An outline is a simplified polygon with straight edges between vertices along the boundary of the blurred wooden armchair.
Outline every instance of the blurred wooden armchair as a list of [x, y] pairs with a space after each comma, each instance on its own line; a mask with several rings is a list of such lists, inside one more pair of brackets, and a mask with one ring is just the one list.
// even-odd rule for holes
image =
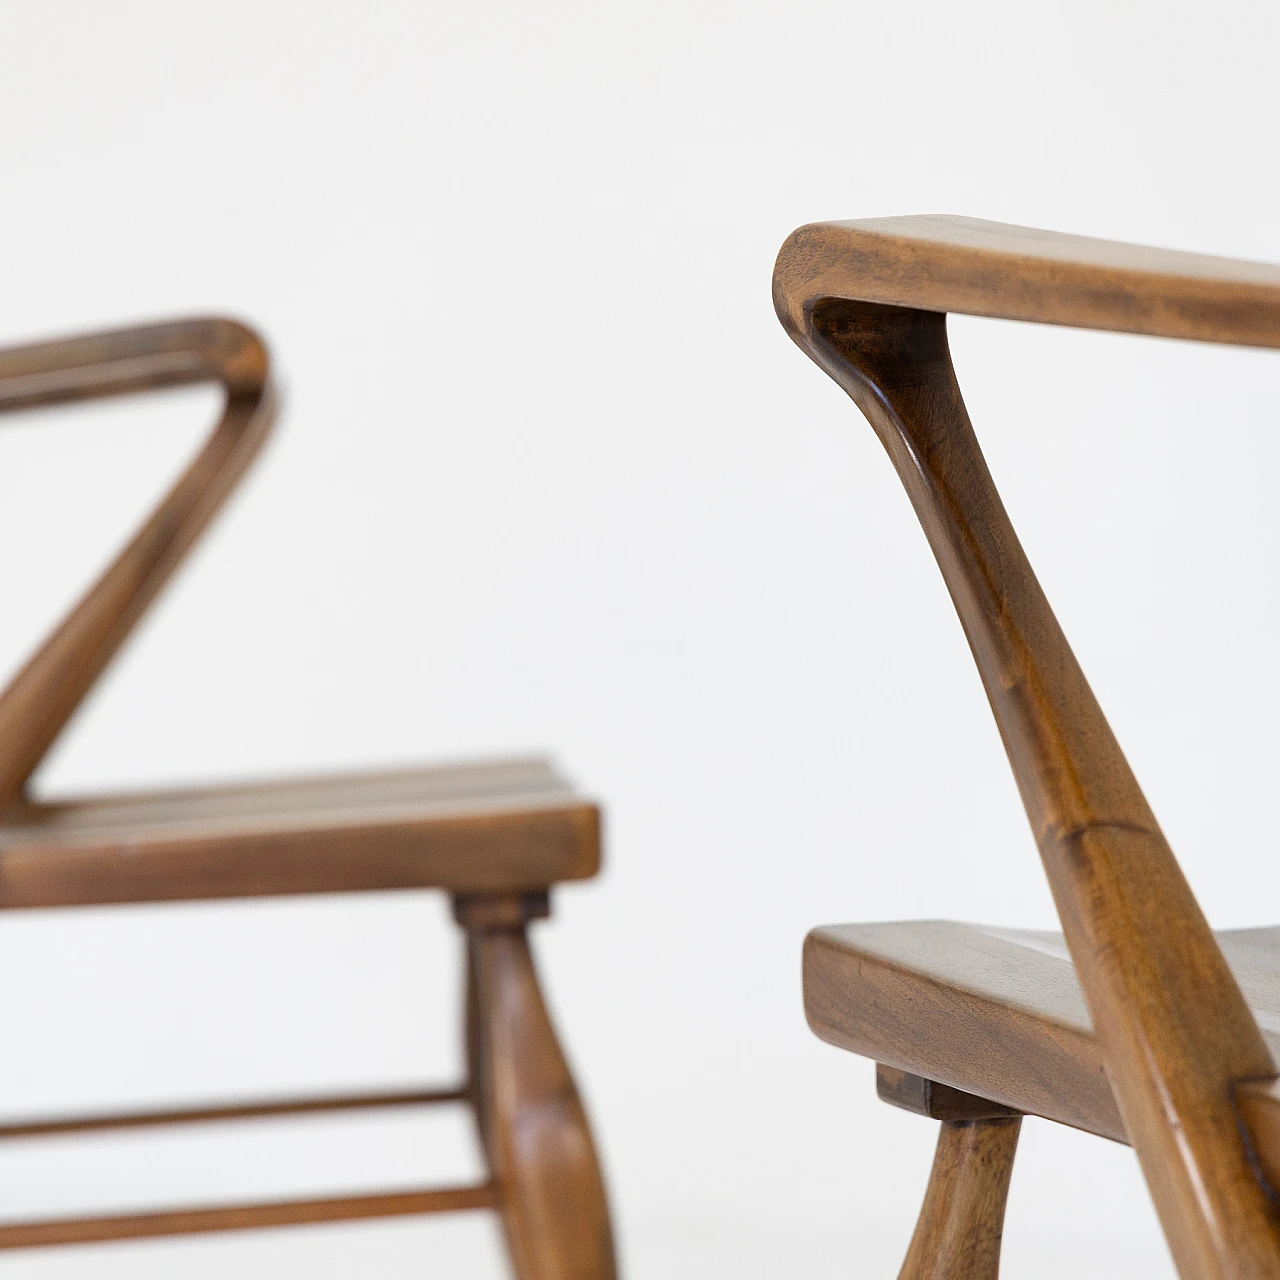
[[1257, 347], [1280, 348], [1280, 267], [1143, 248], [959, 218], [927, 216], [816, 224], [800, 228], [783, 245], [773, 277], [776, 311], [795, 342], [855, 400], [885, 446], [927, 535], [965, 630], [1004, 741], [1058, 909], [1064, 935], [1018, 932], [942, 922], [830, 926], [810, 933], [804, 956], [805, 1011], [819, 1037], [877, 1061], [880, 1096], [943, 1122], [932, 1177], [903, 1271], [904, 1280], [996, 1276], [1004, 1206], [1022, 1113], [1042, 1116], [1133, 1145], [1182, 1277], [1280, 1277], [1280, 1084], [1280, 928], [1212, 933], [1041, 591], [986, 467], [952, 371], [946, 333], [947, 312]]
[[0, 1138], [382, 1106], [465, 1101], [472, 1106], [491, 1177], [475, 1186], [0, 1225], [0, 1249], [478, 1208], [500, 1213], [515, 1273], [523, 1280], [609, 1280], [615, 1273], [608, 1209], [590, 1128], [542, 998], [526, 935], [528, 921], [547, 915], [550, 885], [593, 876], [599, 867], [599, 811], [537, 760], [239, 787], [108, 796], [48, 804], [27, 797], [28, 779], [82, 698], [253, 459], [272, 422], [268, 354], [253, 331], [227, 320], [198, 318], [0, 351], [0, 412], [186, 384], [219, 382], [227, 394], [222, 415], [205, 447], [140, 531], [0, 697], [0, 910], [421, 888], [448, 891], [467, 941], [466, 1080], [461, 1086], [404, 1093], [271, 1100], [180, 1111], [73, 1117], [0, 1125]]

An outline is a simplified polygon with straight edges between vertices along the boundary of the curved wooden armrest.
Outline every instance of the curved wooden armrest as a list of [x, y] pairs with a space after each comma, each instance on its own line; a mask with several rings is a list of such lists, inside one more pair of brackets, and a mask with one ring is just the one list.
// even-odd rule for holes
[[795, 231], [784, 246], [775, 278], [775, 297], [789, 329], [798, 319], [793, 310], [818, 296], [840, 297], [900, 307], [1247, 346], [1280, 348], [1280, 266], [1128, 244], [948, 215], [917, 215], [810, 224]]
[[207, 443], [140, 530], [0, 695], [0, 811], [19, 802], [28, 779], [75, 709], [148, 606], [240, 478], [265, 438], [273, 416], [268, 357], [262, 341], [248, 328], [231, 320], [211, 318], [174, 321], [0, 350], [0, 413], [181, 385], [216, 382], [224, 387], [227, 401]]
[[926, 217], [809, 225], [792, 234], [780, 252], [774, 276], [775, 306], [789, 335], [858, 403], [889, 453], [930, 542], [970, 643], [1035, 835], [1124, 1124], [1139, 1158], [1181, 1274], [1185, 1276], [1280, 1276], [1280, 1228], [1266, 1188], [1259, 1184], [1231, 1097], [1237, 1081], [1275, 1076], [1275, 1067], [1247, 1004], [1031, 569], [985, 463], [956, 382], [946, 338], [945, 311], [1226, 342], [1280, 347], [1280, 268], [1207, 259], [960, 219]]

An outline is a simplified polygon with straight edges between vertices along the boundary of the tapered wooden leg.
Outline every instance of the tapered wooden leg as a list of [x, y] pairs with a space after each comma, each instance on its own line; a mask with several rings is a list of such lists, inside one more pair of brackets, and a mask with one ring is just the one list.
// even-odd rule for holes
[[998, 1276], [1005, 1207], [1022, 1118], [1005, 1118], [943, 1122], [926, 1196], [899, 1280], [995, 1280]]
[[487, 1100], [491, 1092], [485, 1056], [482, 1052], [480, 999], [473, 948], [468, 933], [465, 954], [465, 1011], [464, 1040], [466, 1053], [467, 1089], [480, 1142], [490, 1176], [495, 1175], [489, 1124], [491, 1108]]
[[478, 1126], [498, 1189], [500, 1212], [517, 1280], [614, 1280], [616, 1273], [608, 1208], [601, 1173], [586, 1115], [542, 998], [525, 929], [528, 919], [546, 914], [546, 894], [517, 897], [458, 897], [454, 912], [468, 934], [467, 1044]]

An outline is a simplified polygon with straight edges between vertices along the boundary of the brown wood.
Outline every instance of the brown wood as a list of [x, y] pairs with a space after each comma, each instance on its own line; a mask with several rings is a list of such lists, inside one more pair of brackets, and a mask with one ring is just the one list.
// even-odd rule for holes
[[485, 1186], [0, 1225], [0, 1247], [19, 1247], [478, 1208], [500, 1211], [520, 1280], [612, 1280], [614, 1267], [603, 1187], [586, 1119], [546, 1014], [524, 931], [528, 920], [549, 914], [549, 886], [597, 873], [600, 812], [539, 759], [230, 786], [37, 802], [26, 791], [32, 773], [78, 704], [247, 467], [271, 424], [272, 400], [267, 351], [255, 334], [235, 322], [213, 319], [174, 322], [0, 351], [0, 412], [200, 382], [218, 382], [226, 391], [223, 411], [208, 443], [130, 543], [0, 696], [0, 910], [438, 887], [457, 893], [457, 913], [468, 934], [468, 1081], [464, 1089], [226, 1104], [210, 1107], [0, 1124], [0, 1138], [26, 1138], [162, 1124], [200, 1123], [368, 1107], [464, 1100], [477, 1111], [487, 1160], [497, 1177]]
[[[1236, 1086], [1235, 1093], [1236, 1104], [1249, 1144], [1250, 1155], [1257, 1163], [1260, 1175], [1272, 1188], [1280, 1187], [1280, 1081], [1274, 1079], [1262, 1081], [1243, 1081]], [[1269, 1029], [1263, 1033], [1271, 1040], [1274, 1052], [1280, 1053], [1280, 1036]], [[1278, 1024], [1272, 1019], [1271, 1028], [1275, 1028]]]
[[599, 809], [570, 788], [545, 761], [527, 760], [271, 784], [164, 792], [23, 805], [0, 825], [0, 909], [33, 908], [384, 890], [430, 887], [479, 892], [531, 889], [592, 876], [599, 868]]
[[467, 1101], [469, 1096], [465, 1086], [456, 1088], [339, 1095], [238, 1103], [216, 1106], [19, 1121], [0, 1125], [0, 1139], [17, 1139], [132, 1128], [160, 1127], [178, 1124], [198, 1124], [232, 1120], [249, 1120], [346, 1111], [447, 1104]]
[[540, 903], [515, 900], [505, 910], [466, 900], [458, 904], [459, 919], [468, 932], [468, 1019], [479, 1130], [498, 1186], [502, 1189], [502, 1220], [518, 1280], [590, 1280], [616, 1276], [609, 1212], [599, 1164], [586, 1115], [542, 998], [521, 913], [538, 913]]
[[[813, 930], [806, 940], [803, 969], [806, 1013], [812, 1030], [822, 1039], [899, 1071], [989, 1100], [1122, 1142], [1127, 1141], [1083, 994], [1062, 935], [938, 921], [833, 925]], [[1280, 926], [1219, 932], [1216, 938], [1273, 1054], [1280, 1058]], [[1250, 1108], [1250, 1124], [1280, 1130], [1280, 1089], [1271, 1082], [1238, 1087], [1241, 1106]], [[1262, 1142], [1258, 1149], [1272, 1162], [1280, 1143]]]
[[899, 1280], [997, 1280], [1006, 1203], [1021, 1122], [1019, 1117], [976, 1120], [947, 1120], [942, 1125], [926, 1196]]
[[1007, 1106], [1120, 1141], [1127, 1140], [1073, 965], [1059, 935], [1026, 935], [942, 921], [830, 926], [813, 930], [806, 940], [803, 965], [806, 1017], [820, 1039], [893, 1067]]
[[944, 310], [1224, 342], [1280, 346], [1280, 268], [1232, 264], [958, 219], [930, 218], [813, 225], [794, 233], [780, 253], [773, 280], [777, 312], [795, 342], [850, 394], [876, 430], [904, 484], [943, 573], [991, 702], [1045, 867], [1124, 1128], [1138, 1155], [1180, 1275], [1223, 1277], [1280, 1276], [1280, 1220], [1244, 1138], [1232, 1098], [1238, 1081], [1276, 1076], [1269, 1048], [1025, 557], [982, 457], [951, 366]]
[[994, 1101], [882, 1063], [877, 1063], [876, 1076], [877, 1095], [880, 1100], [899, 1108], [925, 1117], [945, 1121], [964, 1121], [1011, 1118], [1021, 1115], [1019, 1111]]
[[499, 895], [456, 894], [453, 899], [453, 915], [458, 924], [471, 931], [502, 929], [521, 929], [531, 921], [548, 917], [550, 913], [550, 898], [546, 891], [532, 893]]
[[790, 315], [821, 297], [857, 300], [931, 312], [946, 312], [1248, 346], [1280, 348], [1280, 265], [1236, 260], [1065, 234], [977, 219], [940, 215], [918, 215], [814, 224], [797, 230], [785, 244], [774, 279], [781, 295], [780, 314]]
[[499, 1202], [496, 1190], [490, 1183], [471, 1187], [444, 1188], [256, 1204], [208, 1207], [64, 1220], [44, 1220], [0, 1225], [0, 1249], [16, 1249], [224, 1231], [254, 1229], [287, 1225], [306, 1225], [377, 1218], [495, 1208]]
[[0, 413], [165, 387], [216, 382], [226, 391], [223, 412], [206, 445], [140, 530], [0, 696], [0, 811], [17, 801], [30, 776], [86, 693], [236, 484], [260, 448], [273, 419], [274, 408], [267, 353], [257, 334], [236, 322], [220, 319], [193, 319], [0, 350]]

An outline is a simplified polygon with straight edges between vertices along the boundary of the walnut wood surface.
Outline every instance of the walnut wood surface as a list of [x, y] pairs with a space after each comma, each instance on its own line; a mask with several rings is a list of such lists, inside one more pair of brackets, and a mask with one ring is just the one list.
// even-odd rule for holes
[[[603, 1181], [588, 1121], [540, 992], [524, 924], [499, 920], [473, 902], [458, 903], [459, 920], [468, 931], [468, 968], [467, 1037], [479, 1131], [497, 1184], [501, 1189], [501, 1215], [517, 1280], [612, 1280], [616, 1273], [611, 1227]], [[541, 903], [526, 900], [528, 912], [539, 914]]]
[[97, 1114], [0, 1122], [0, 1140], [189, 1124], [201, 1124], [230, 1120], [253, 1120], [311, 1114], [458, 1103], [469, 1100], [465, 1086], [447, 1089], [415, 1090], [276, 1099], [209, 1106], [121, 1113]]
[[[470, 938], [468, 1061], [472, 1074], [460, 1097], [476, 1109], [494, 1182], [480, 1186], [0, 1225], [0, 1249], [488, 1207], [500, 1211], [520, 1280], [611, 1280], [615, 1274], [606, 1201], [586, 1117], [546, 1014], [524, 931], [529, 919], [547, 915], [550, 884], [594, 875], [599, 865], [599, 811], [538, 760], [35, 803], [25, 792], [31, 774], [80, 701], [252, 459], [272, 419], [267, 351], [255, 334], [234, 322], [213, 319], [174, 322], [0, 351], [0, 412], [203, 381], [221, 382], [227, 396], [210, 440], [146, 524], [0, 696], [0, 909], [434, 887], [457, 891], [457, 913]], [[446, 1099], [419, 1092], [375, 1098], [324, 1098], [109, 1116], [73, 1117], [0, 1126], [0, 1137], [223, 1120]]]
[[29, 777], [79, 703], [255, 457], [272, 422], [273, 404], [267, 353], [257, 334], [232, 320], [198, 318], [0, 350], [0, 413], [153, 389], [209, 382], [220, 383], [226, 393], [222, 414], [207, 443], [145, 524], [0, 696], [0, 812], [18, 800]]
[[[1235, 1088], [1236, 1106], [1249, 1142], [1251, 1154], [1256, 1161], [1263, 1176], [1272, 1188], [1280, 1187], [1280, 1081], [1273, 1079], [1262, 1081], [1242, 1081]], [[1280, 1053], [1280, 1036], [1276, 1035], [1277, 1022], [1274, 1018], [1265, 1023], [1259, 1014], [1259, 1019], [1273, 1046], [1273, 1052]]]
[[1020, 1117], [943, 1122], [926, 1196], [899, 1280], [997, 1280], [1006, 1202], [1021, 1123]]
[[468, 1082], [463, 1089], [285, 1100], [170, 1111], [45, 1120], [0, 1126], [0, 1137], [35, 1137], [72, 1132], [259, 1118], [350, 1109], [466, 1101], [473, 1107], [491, 1180], [478, 1186], [225, 1206], [207, 1206], [97, 1217], [0, 1223], [0, 1250], [487, 1208], [496, 1209], [502, 1220], [517, 1280], [615, 1280], [616, 1272], [607, 1199], [587, 1117], [542, 998], [526, 932], [528, 922], [548, 915], [546, 892], [501, 895], [465, 894], [455, 898], [455, 914], [468, 939], [466, 1011]]
[[800, 306], [819, 296], [846, 298], [935, 312], [948, 312], [1250, 346], [1280, 348], [1280, 266], [1114, 242], [956, 216], [919, 215], [815, 224], [801, 228], [786, 242], [777, 280], [786, 294], [781, 306], [789, 312], [803, 291]]
[[877, 1062], [876, 1086], [879, 1099], [901, 1109], [926, 1117], [943, 1121], [966, 1121], [1017, 1117], [1022, 1112], [981, 1096], [958, 1089], [935, 1080]]
[[1280, 272], [1246, 263], [1228, 267], [1127, 246], [1105, 246], [964, 220], [889, 221], [814, 225], [796, 231], [780, 251], [774, 278], [775, 307], [790, 336], [858, 403], [888, 452], [925, 531], [964, 627], [1015, 774], [1092, 1019], [1122, 1124], [1137, 1153], [1179, 1271], [1186, 1277], [1280, 1276], [1280, 1221], [1243, 1137], [1232, 1094], [1238, 1081], [1276, 1076], [1272, 1055], [1026, 559], [982, 457], [950, 363], [943, 310], [1227, 342], [1280, 345]]
[[232, 1205], [60, 1220], [37, 1221], [11, 1224], [0, 1223], [0, 1249], [22, 1249], [165, 1236], [324, 1223], [480, 1209], [497, 1207], [498, 1197], [492, 1184], [477, 1186], [377, 1193], [362, 1195], [244, 1205]]
[[575, 793], [545, 761], [526, 760], [268, 784], [102, 797], [19, 806], [0, 825], [0, 908], [8, 909], [434, 887], [484, 893], [530, 889], [594, 875], [599, 867], [599, 808]]
[[[813, 930], [806, 940], [803, 967], [806, 1016], [813, 1031], [825, 1041], [919, 1077], [1118, 1141], [1127, 1141], [1075, 969], [1060, 933], [1003, 929], [945, 921], [831, 925]], [[1280, 1057], [1280, 926], [1220, 932], [1215, 935], [1273, 1053]], [[1268, 1086], [1249, 1093], [1255, 1116], [1266, 1110], [1269, 1123], [1280, 1128], [1280, 1103]]]

